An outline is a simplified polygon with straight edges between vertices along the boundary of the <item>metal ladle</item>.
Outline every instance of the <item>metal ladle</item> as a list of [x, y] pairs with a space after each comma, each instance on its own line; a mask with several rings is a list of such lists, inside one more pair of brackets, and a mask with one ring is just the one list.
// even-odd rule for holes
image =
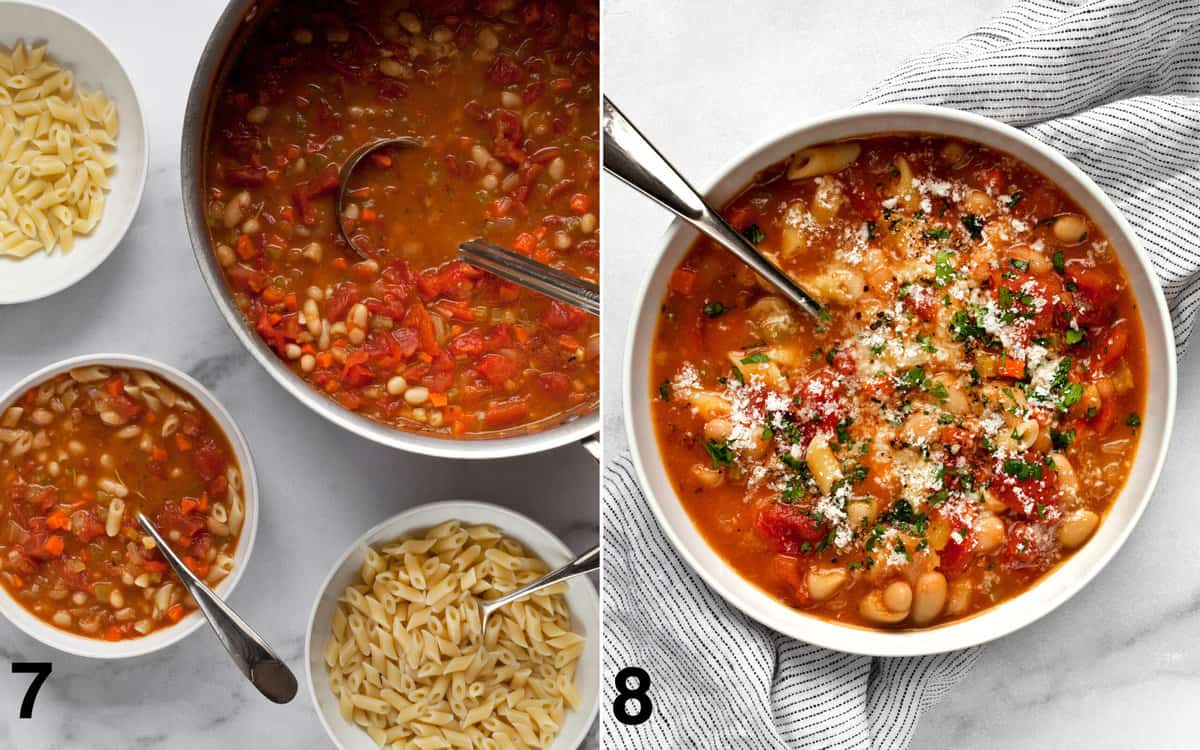
[[175, 553], [145, 514], [138, 512], [136, 518], [142, 527], [155, 541], [158, 548], [195, 601], [217, 637], [245, 677], [266, 697], [276, 703], [288, 703], [296, 696], [298, 684], [296, 678], [287, 666], [260, 637], [198, 578]]
[[[459, 257], [471, 264], [506, 280], [598, 316], [600, 309], [600, 293], [596, 285], [477, 237], [459, 244]], [[341, 167], [335, 207], [338, 227], [343, 240], [350, 249], [365, 260], [371, 260], [355, 243], [346, 228], [344, 211], [345, 201], [351, 178], [364, 158], [381, 149], [397, 147], [404, 148], [422, 147], [423, 143], [419, 138], [405, 136], [381, 139], [367, 143], [355, 150]]]
[[488, 619], [492, 613], [509, 604], [556, 583], [600, 568], [600, 546], [594, 546], [572, 561], [528, 584], [496, 599], [486, 601], [480, 600], [481, 620], [480, 632], [485, 632]]
[[815, 317], [819, 317], [822, 307], [792, 280], [765, 257], [738, 231], [729, 225], [721, 216], [663, 156], [658, 150], [620, 111], [605, 95], [603, 99], [602, 125], [604, 133], [603, 164], [605, 169], [636, 189], [654, 200], [703, 233], [747, 264], [786, 298]]

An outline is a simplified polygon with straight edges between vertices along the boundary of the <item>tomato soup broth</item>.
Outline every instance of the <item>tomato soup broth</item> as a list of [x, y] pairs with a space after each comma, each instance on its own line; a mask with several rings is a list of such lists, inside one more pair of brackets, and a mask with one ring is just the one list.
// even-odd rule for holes
[[723, 210], [726, 218], [824, 306], [818, 320], [787, 304], [743, 265], [705, 239], [696, 242], [673, 274], [660, 313], [652, 365], [652, 406], [661, 456], [681, 501], [704, 538], [738, 573], [792, 606], [827, 619], [870, 627], [923, 627], [969, 616], [1023, 592], [1089, 539], [1126, 480], [1136, 451], [1145, 395], [1145, 345], [1137, 306], [1115, 252], [1101, 231], [1058, 186], [1015, 158], [978, 144], [923, 134], [892, 134], [812, 147], [763, 172]]
[[[513, 428], [538, 429], [593, 410], [598, 400], [599, 327], [594, 317], [506, 282], [456, 259], [458, 243], [479, 236], [591, 281], [598, 280], [598, 10], [590, 2], [313, 2], [278, 3], [250, 39], [217, 102], [207, 162], [208, 220], [216, 254], [237, 303], [263, 339], [294, 372], [345, 408], [391, 426], [445, 436], [485, 436]], [[349, 233], [365, 260], [340, 239], [334, 199], [341, 166], [362, 145], [393, 135], [418, 138], [421, 147], [374, 152], [355, 173], [343, 211]]]
[[41, 619], [77, 635], [115, 641], [139, 637], [176, 623], [196, 606], [135, 516], [143, 511], [195, 574], [212, 587], [231, 572], [245, 514], [241, 473], [227, 437], [205, 409], [161, 379], [145, 371], [93, 366], [78, 368], [30, 389], [0, 416], [0, 581], [10, 596]]

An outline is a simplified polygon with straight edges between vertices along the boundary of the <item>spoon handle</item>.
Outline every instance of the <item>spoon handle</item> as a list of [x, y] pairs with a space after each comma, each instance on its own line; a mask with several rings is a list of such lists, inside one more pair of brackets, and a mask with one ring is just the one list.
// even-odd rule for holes
[[496, 599], [490, 600], [486, 603], [488, 610], [494, 610], [556, 583], [600, 568], [600, 549], [598, 545], [583, 553], [574, 560], [559, 568], [526, 585]]
[[769, 261], [739, 232], [732, 227], [698, 193], [605, 95], [603, 99], [602, 125], [604, 130], [603, 163], [605, 169], [666, 208], [734, 254], [765, 279], [789, 300], [814, 316], [819, 316], [820, 306], [792, 280]]
[[287, 703], [296, 695], [298, 684], [294, 675], [265, 642], [197, 577], [176, 554], [147, 517], [139, 511], [137, 518], [140, 525], [155, 541], [161, 552], [205, 615], [212, 629], [242, 673], [266, 697], [276, 703]]
[[600, 315], [600, 293], [598, 287], [594, 284], [481, 239], [475, 239], [459, 244], [459, 252], [462, 259], [499, 277], [595, 315]]

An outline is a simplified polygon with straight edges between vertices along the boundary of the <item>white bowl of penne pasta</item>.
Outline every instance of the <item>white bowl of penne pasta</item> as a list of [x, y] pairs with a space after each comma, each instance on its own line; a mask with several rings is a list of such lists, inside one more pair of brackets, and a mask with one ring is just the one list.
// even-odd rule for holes
[[105, 659], [137, 657], [170, 647], [206, 622], [137, 525], [138, 510], [149, 516], [194, 571], [222, 598], [228, 598], [248, 564], [258, 528], [258, 482], [248, 443], [230, 414], [202, 384], [177, 369], [143, 356], [97, 353], [65, 359], [37, 370], [0, 395], [0, 596], [0, 615], [40, 643], [70, 654]]
[[[1053, 558], [1048, 555], [1037, 562], [1058, 560], [1053, 565], [1038, 569], [1046, 571], [1044, 576], [1010, 592], [1011, 596], [990, 598], [976, 594], [980, 589], [960, 587], [967, 594], [956, 601], [945, 596], [942, 588], [940, 599], [935, 586], [923, 587], [923, 581], [932, 580], [934, 584], [945, 583], [946, 577], [937, 569], [928, 578], [922, 573], [916, 587], [916, 597], [907, 602], [899, 601], [899, 597], [888, 602], [885, 596], [886, 592], [899, 593], [901, 597], [913, 590], [908, 587], [906, 577], [920, 561], [920, 554], [927, 548], [918, 545], [913, 553], [901, 543], [894, 547], [872, 546], [878, 539], [878, 532], [883, 531], [883, 526], [878, 523], [880, 516], [872, 514], [879, 505], [876, 496], [884, 498], [889, 502], [900, 496], [898, 486], [907, 492], [910, 485], [928, 489], [929, 495], [916, 501], [929, 518], [936, 518], [938, 505], [952, 492], [966, 493], [974, 488], [966, 485], [935, 494], [934, 490], [944, 486], [942, 474], [930, 475], [934, 477], [927, 485], [914, 475], [899, 475], [897, 485], [881, 485], [882, 489], [851, 490], [841, 496], [844, 508], [851, 510], [849, 497], [862, 504], [853, 507], [855, 511], [866, 509], [866, 513], [859, 517], [858, 532], [848, 525], [849, 532], [846, 537], [826, 536], [826, 527], [819, 524], [832, 524], [829, 518], [836, 518], [837, 505], [820, 506], [820, 511], [810, 511], [811, 505], [788, 506], [788, 502], [799, 499], [805, 503], [811, 503], [808, 497], [829, 498], [834, 489], [821, 489], [820, 481], [831, 478], [838, 479], [842, 470], [855, 469], [859, 466], [849, 462], [818, 465], [833, 453], [829, 450], [821, 450], [830, 444], [823, 436], [819, 442], [815, 437], [808, 445], [807, 452], [791, 452], [784, 456], [792, 461], [790, 468], [800, 467], [796, 471], [800, 477], [796, 484], [779, 485], [763, 490], [745, 490], [745, 484], [736, 484], [755, 467], [746, 470], [744, 464], [736, 464], [737, 456], [720, 452], [722, 448], [728, 448], [730, 431], [721, 432], [716, 429], [720, 424], [715, 425], [713, 434], [717, 437], [710, 437], [703, 404], [700, 397], [713, 393], [734, 392], [719, 390], [719, 386], [702, 384], [696, 368], [680, 368], [681, 375], [672, 376], [655, 370], [656, 355], [661, 355], [659, 361], [672, 364], [670, 357], [680, 352], [687, 353], [686, 347], [691, 346], [691, 352], [702, 351], [704, 338], [696, 337], [700, 344], [692, 344], [660, 334], [660, 312], [666, 310], [676, 313], [679, 308], [669, 306], [672, 294], [687, 296], [691, 291], [676, 292], [693, 281], [692, 277], [675, 275], [688, 253], [697, 235], [695, 231], [678, 221], [672, 225], [659, 245], [659, 257], [646, 277], [638, 298], [638, 305], [632, 318], [627, 344], [624, 370], [625, 386], [624, 413], [626, 428], [639, 481], [660, 524], [681, 558], [732, 605], [750, 617], [782, 633], [808, 643], [841, 651], [877, 656], [905, 656], [931, 654], [969, 647], [1003, 636], [1029, 624], [1050, 612], [1073, 596], [1104, 568], [1121, 547], [1147, 506], [1164, 462], [1174, 417], [1177, 378], [1175, 353], [1170, 318], [1164, 297], [1148, 258], [1132, 228], [1114, 204], [1090, 178], [1059, 152], [1019, 130], [1002, 123], [971, 113], [952, 109], [917, 105], [888, 105], [833, 113], [799, 125], [743, 152], [730, 162], [702, 187], [701, 191], [715, 205], [719, 206], [749, 193], [741, 193], [759, 174], [768, 174], [761, 184], [768, 184], [770, 179], [787, 174], [787, 180], [793, 179], [792, 172], [795, 167], [796, 179], [809, 179], [808, 171], [815, 173], [817, 180], [825, 180], [824, 175], [831, 175], [846, 168], [858, 158], [859, 146], [869, 140], [892, 134], [916, 134], [940, 142], [964, 142], [977, 144], [981, 147], [1003, 153], [1036, 171], [1043, 180], [1049, 180], [1074, 201], [1080, 211], [1087, 215], [1108, 242], [1097, 256], [1110, 262], [1116, 257], [1124, 269], [1127, 281], [1127, 290], [1140, 314], [1144, 335], [1145, 373], [1139, 372], [1147, 392], [1153, 395], [1146, 399], [1139, 412], [1131, 412], [1126, 420], [1124, 411], [1119, 426], [1127, 433], [1132, 429], [1141, 439], [1136, 451], [1120, 469], [1127, 472], [1124, 483], [1113, 486], [1106, 497], [1111, 497], [1110, 505], [1103, 509], [1104, 517], [1101, 523], [1096, 513], [1092, 512], [1086, 536], [1079, 537], [1070, 546], [1073, 552], [1069, 558]], [[961, 574], [952, 570], [953, 563], [951, 554], [964, 548], [969, 550], [978, 549], [981, 556], [975, 559], [980, 568], [974, 572], [985, 587], [992, 579], [993, 573], [988, 559], [982, 556], [988, 553], [997, 553], [997, 559], [1019, 571], [1027, 558], [1020, 555], [1032, 555], [1033, 550], [1055, 549], [1048, 537], [1036, 542], [1027, 542], [1014, 531], [1006, 547], [995, 547], [995, 537], [989, 539], [975, 528], [966, 529], [968, 534], [978, 534], [978, 538], [966, 537], [959, 530], [960, 538], [949, 537], [962, 547], [953, 547], [940, 541], [937, 547], [930, 546], [928, 550], [946, 553], [940, 563], [927, 556], [927, 560], [942, 566], [952, 578]], [[709, 542], [710, 536], [724, 529], [731, 529], [730, 535], [745, 532], [745, 545], [737, 548], [737, 554], [748, 554], [745, 550], [765, 550], [772, 555], [783, 572], [775, 589], [757, 584], [729, 558], [735, 555], [727, 551], [734, 546], [724, 538], [726, 548]], [[687, 485], [686, 494], [681, 480], [676, 481], [682, 472], [672, 474], [673, 470], [684, 465], [679, 451], [673, 452], [661, 442], [660, 421], [664, 414], [674, 419], [676, 414], [682, 427], [669, 434], [681, 445], [697, 449], [699, 462], [694, 454], [682, 455], [683, 459], [691, 462], [693, 485]], [[702, 498], [712, 502], [722, 490], [736, 491], [740, 506], [722, 515], [712, 512], [712, 518], [704, 517], [697, 521], [686, 501], [689, 497]], [[763, 406], [764, 413], [770, 409], [779, 409], [791, 416], [793, 405], [801, 415], [797, 420], [812, 419], [811, 415], [823, 405], [833, 403], [841, 397], [838, 392], [817, 390], [812, 403], [816, 405], [808, 412], [800, 411], [806, 401], [798, 397], [795, 401], [783, 400], [781, 406]], [[882, 456], [880, 463], [885, 465], [892, 458], [888, 450], [894, 449], [898, 453], [908, 450], [904, 457], [911, 457], [911, 445], [927, 438], [919, 437], [911, 439], [902, 436], [898, 441], [886, 443], [884, 452], [868, 454], [874, 443], [864, 442], [860, 446], [861, 455], [869, 457]], [[794, 583], [783, 576], [793, 574], [830, 547], [839, 555], [846, 549], [845, 559], [833, 561], [841, 568], [831, 566], [827, 569], [806, 568], [807, 576]], [[769, 450], [777, 436], [776, 432], [768, 430], [764, 432], [745, 432], [743, 438], [753, 446], [760, 443], [768, 448], [757, 454], [760, 468], [766, 468], [773, 457]], [[840, 349], [829, 350], [824, 357], [818, 348], [815, 355], [806, 353], [796, 361], [807, 367], [808, 362], [814, 363], [811, 368], [815, 371], [828, 365], [831, 370], [838, 367]], [[877, 600], [866, 596], [858, 603], [849, 598], [849, 590], [854, 582], [864, 584], [856, 592], [868, 589], [877, 580], [896, 581], [895, 588], [889, 583], [887, 589], [879, 587], [872, 590], [881, 594]], [[933, 603], [932, 611], [934, 615], [944, 612], [955, 618], [939, 622], [918, 618], [915, 602], [926, 593], [924, 601]], [[868, 357], [887, 351], [889, 336], [904, 344], [900, 332], [881, 334], [882, 344], [877, 348], [868, 349], [864, 345], [863, 361], [873, 364], [880, 361]], [[835, 438], [847, 446], [859, 446], [851, 432], [853, 419], [839, 421]], [[793, 336], [785, 343], [797, 346], [814, 346], [814, 331], [820, 334], [822, 323], [804, 329], [805, 336]], [[882, 623], [868, 627], [849, 617], [837, 618], [845, 613], [831, 610], [816, 611], [828, 601], [842, 606], [844, 611], [862, 615], [863, 622]], [[966, 351], [951, 347], [945, 350], [950, 353], [949, 365], [965, 371], [973, 367], [965, 354], [953, 354], [957, 351]], [[710, 319], [723, 315], [731, 308], [712, 304], [714, 300], [707, 297], [699, 297], [705, 304], [702, 314]], [[949, 229], [926, 231], [921, 240], [927, 242], [940, 241], [950, 236], [951, 230], [963, 232], [961, 236], [966, 237], [965, 231], [954, 226]], [[718, 338], [719, 342], [726, 343], [733, 337], [721, 337], [720, 326], [727, 326], [729, 318], [738, 319], [735, 314], [705, 328], [695, 328]], [[749, 356], [740, 352], [734, 360], [743, 367], [762, 362], [774, 363], [766, 354]], [[1007, 460], [998, 474], [997, 486], [1011, 486], [1017, 480], [1005, 479], [1018, 469]], [[878, 195], [884, 201], [885, 217], [891, 218], [891, 212], [898, 204], [897, 192], [893, 191]], [[718, 418], [728, 416], [730, 420], [743, 419], [750, 409], [745, 408], [740, 416], [726, 406], [723, 412], [721, 402], [715, 402], [718, 408], [713, 412]], [[867, 222], [862, 228], [860, 235], [867, 250], [875, 238], [874, 232], [877, 228], [874, 222]], [[1059, 471], [1060, 463], [1055, 458], [1054, 469], [1057, 479], [1067, 483], [1067, 477], [1078, 482], [1074, 473], [1067, 475], [1071, 465], [1064, 461], [1061, 465], [1066, 467]], [[1067, 435], [1054, 435], [1053, 430], [1045, 437], [1057, 447], [1064, 438], [1068, 446], [1077, 436], [1073, 427]], [[773, 225], [767, 225], [777, 232], [774, 239], [766, 243], [771, 247], [782, 248], [789, 237], [786, 230], [781, 232]], [[1007, 528], [1028, 531], [1028, 526], [1016, 514], [1005, 516]], [[1088, 231], [1068, 235], [1063, 241], [1067, 246], [1082, 244], [1089, 236]], [[1051, 404], [1051, 408], [1067, 413], [1075, 405], [1075, 401], [1064, 398]], [[718, 364], [728, 367], [729, 361], [717, 361], [702, 375], [712, 382], [720, 382], [715, 376]], [[986, 605], [977, 610], [955, 609], [961, 602], [972, 601], [971, 596]], [[752, 296], [748, 293], [742, 298], [736, 297], [726, 288], [726, 301], [735, 300], [744, 307], [749, 307]], [[741, 230], [759, 236], [751, 241], [757, 243], [767, 238], [757, 223]], [[1063, 273], [1063, 253], [1058, 252], [1053, 261], [1054, 269], [1047, 269], [1049, 273]], [[752, 509], [767, 508], [756, 517], [734, 515], [743, 507]], [[1048, 506], [1038, 505], [1034, 509], [1032, 505], [1023, 511], [1026, 517], [1043, 514]], [[843, 486], [862, 481], [870, 474], [866, 472], [857, 472], [851, 476]], [[1085, 426], [1097, 423], [1086, 421], [1096, 418], [1096, 408], [1089, 407], [1083, 415]], [[984, 455], [990, 457], [993, 446], [986, 439], [979, 443], [985, 454], [967, 454], [971, 456]], [[793, 532], [798, 536], [791, 537], [794, 547], [779, 546], [778, 540]], [[803, 534], [817, 532], [821, 534], [810, 543], [806, 540], [802, 544], [796, 541]], [[949, 295], [930, 297], [949, 309], [952, 304]], [[1094, 268], [1096, 260], [1089, 254], [1085, 261], [1079, 261], [1079, 268]], [[812, 472], [817, 478], [811, 493], [803, 471]], [[963, 340], [954, 327], [940, 329], [956, 341]], [[892, 172], [885, 173], [901, 181], [905, 173], [892, 163]], [[745, 384], [736, 365], [727, 379]], [[937, 158], [952, 160], [955, 152], [951, 150], [940, 153], [930, 150]], [[963, 462], [969, 470], [985, 464], [986, 459], [972, 458], [975, 463]], [[880, 232], [892, 231], [900, 219], [896, 219], [890, 227], [885, 220], [878, 227]], [[850, 290], [854, 294], [874, 289], [860, 282]], [[1022, 199], [1019, 192], [1009, 197], [1007, 204], [1009, 210]], [[861, 418], [864, 409], [858, 407], [870, 400], [864, 396], [856, 406], [855, 417]], [[915, 223], [922, 214], [933, 213], [923, 205], [913, 214]], [[854, 546], [855, 539], [869, 539], [864, 552]], [[976, 437], [971, 437], [952, 449], [956, 451], [967, 445], [975, 445]], [[877, 183], [882, 191], [891, 190], [886, 176]], [[701, 256], [705, 261], [720, 260], [724, 257], [714, 250], [712, 256]], [[894, 269], [903, 267], [904, 263], [897, 261], [883, 270], [898, 273]], [[703, 425], [703, 431], [695, 429], [692, 422], [685, 421], [693, 416]], [[983, 503], [992, 502], [995, 509], [994, 499], [981, 494], [978, 507], [983, 507]], [[787, 163], [787, 172], [769, 172], [770, 168]], [[1006, 279], [1011, 272], [1002, 268], [996, 272], [997, 278]], [[939, 424], [958, 424], [960, 418], [951, 414], [949, 421], [940, 421]], [[971, 230], [969, 219], [979, 219], [971, 214], [964, 217], [962, 224]], [[747, 473], [723, 473], [723, 467], [731, 467]], [[754, 289], [754, 274], [750, 274], [745, 288]], [[786, 421], [776, 423], [782, 432], [792, 425]], [[887, 168], [888, 162], [880, 161], [876, 163], [882, 174]], [[1008, 513], [1009, 509], [1001, 505], [992, 515]], [[1009, 263], [1014, 270], [1024, 267], [1019, 260]], [[832, 570], [835, 577], [823, 579], [820, 574]], [[1104, 365], [1097, 365], [1097, 377], [1104, 376]], [[1013, 382], [1025, 381], [1025, 376], [1021, 374], [1012, 378]], [[1071, 538], [1061, 530], [1057, 539], [1062, 540]], [[685, 321], [690, 324], [702, 315], [696, 314]], [[822, 156], [826, 163], [818, 164], [814, 154]], [[883, 571], [878, 580], [870, 577], [876, 571]], [[965, 240], [955, 248], [971, 248]], [[717, 269], [716, 265], [702, 266], [698, 263], [697, 268]], [[1077, 288], [1073, 282], [1065, 287], [1072, 292]], [[803, 509], [789, 515], [790, 506]], [[843, 310], [849, 307], [831, 305], [830, 309]], [[1109, 434], [1096, 426], [1096, 435]], [[841, 145], [852, 140], [854, 144], [850, 149]], [[1049, 502], [1057, 502], [1060, 495], [1054, 494]], [[890, 427], [882, 421], [880, 429], [884, 431]], [[953, 438], [940, 437], [934, 440], [953, 441]], [[996, 195], [1002, 199], [1003, 190], [995, 190]], [[1068, 278], [1073, 272], [1067, 260]], [[694, 309], [694, 313], [702, 313], [698, 303]], [[1096, 351], [1108, 351], [1109, 344], [1105, 343], [1103, 348]], [[754, 506], [753, 502], [763, 500], [764, 505]], [[867, 153], [868, 145], [862, 145], [862, 153]], [[895, 424], [909, 424], [900, 418]], [[1049, 258], [1043, 257], [1046, 266], [1050, 265]], [[1043, 222], [1037, 226], [1047, 227], [1052, 225]], [[863, 495], [870, 496], [866, 501], [859, 500]], [[1013, 413], [1021, 413], [1017, 407], [1013, 407]], [[778, 500], [772, 499], [771, 491], [775, 493]], [[900, 318], [894, 316], [886, 320], [893, 321]], [[806, 158], [813, 160], [812, 164], [805, 163]], [[949, 253], [939, 257], [953, 258]], [[850, 556], [861, 553], [861, 559]], [[964, 503], [961, 507], [968, 508], [974, 507]], [[926, 519], [926, 515], [920, 515], [919, 521]], [[768, 566], [764, 564], [758, 570], [765, 570]], [[928, 163], [932, 163], [935, 156], [930, 156]], [[738, 221], [731, 212], [731, 221]], [[842, 300], [829, 297], [839, 304]], [[847, 376], [857, 371], [849, 369]], [[1111, 430], [1111, 420], [1105, 430]], [[827, 562], [827, 558], [819, 558], [820, 562]], [[708, 363], [698, 359], [706, 368]], [[693, 410], [688, 413], [684, 407], [689, 407]], [[710, 450], [708, 455], [703, 454], [706, 448]], [[788, 519], [777, 524], [779, 518]], [[929, 537], [924, 537], [921, 541], [928, 542]], [[1010, 183], [1003, 183], [997, 187], [1003, 187]], [[850, 339], [855, 347], [857, 340]], [[890, 523], [894, 516], [885, 519]], [[922, 339], [918, 336], [915, 340], [919, 343]], [[968, 543], [979, 546], [966, 547]], [[772, 208], [781, 204], [771, 203]], [[774, 221], [773, 217], [762, 221]], [[832, 382], [844, 382], [835, 378]], [[906, 620], [911, 611], [913, 617]], [[795, 440], [806, 439], [803, 435]], [[729, 205], [741, 206], [735, 202]], [[1094, 357], [1095, 362], [1103, 361]], [[961, 590], [956, 584], [955, 591]], [[968, 436], [975, 434], [967, 431]], [[1094, 466], [1102, 465], [1097, 461]], [[764, 577], [759, 581], [769, 580]]]
[[517, 512], [488, 503], [451, 500], [418, 506], [388, 519], [361, 536], [334, 565], [315, 602], [306, 636], [306, 675], [311, 699], [330, 738], [341, 750], [369, 750], [381, 746], [428, 747], [537, 747], [567, 750], [578, 747], [595, 721], [599, 703], [600, 639], [597, 591], [586, 577], [576, 578], [496, 612], [481, 638], [474, 597], [512, 589], [573, 558], [571, 551], [544, 527]]
[[91, 30], [58, 11], [30, 3], [1, 0], [0, 5], [0, 306], [35, 300], [68, 288], [95, 270], [121, 242], [133, 220], [142, 197], [148, 169], [148, 134], [134, 87], [114, 52]]

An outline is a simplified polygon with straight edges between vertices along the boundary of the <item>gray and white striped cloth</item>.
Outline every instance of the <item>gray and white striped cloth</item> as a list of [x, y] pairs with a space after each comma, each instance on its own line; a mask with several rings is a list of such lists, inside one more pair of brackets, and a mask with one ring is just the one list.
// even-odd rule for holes
[[[638, 487], [630, 459], [625, 455], [607, 466], [604, 487], [604, 740], [606, 748], [702, 748], [706, 750], [897, 749], [908, 747], [921, 714], [937, 703], [974, 666], [978, 649], [923, 658], [875, 659], [825, 650], [784, 637], [742, 615], [695, 577], [669, 546]], [[1067, 155], [1099, 183], [1133, 224], [1152, 259], [1170, 305], [1179, 352], [1184, 353], [1200, 297], [1200, 249], [1195, 238], [1200, 224], [1200, 0], [1090, 1], [1019, 0], [987, 24], [958, 41], [917, 56], [869, 92], [862, 103], [917, 102], [966, 109], [1014, 124]], [[617, 670], [635, 664], [652, 674], [655, 710], [648, 722], [631, 728], [611, 718]]]

